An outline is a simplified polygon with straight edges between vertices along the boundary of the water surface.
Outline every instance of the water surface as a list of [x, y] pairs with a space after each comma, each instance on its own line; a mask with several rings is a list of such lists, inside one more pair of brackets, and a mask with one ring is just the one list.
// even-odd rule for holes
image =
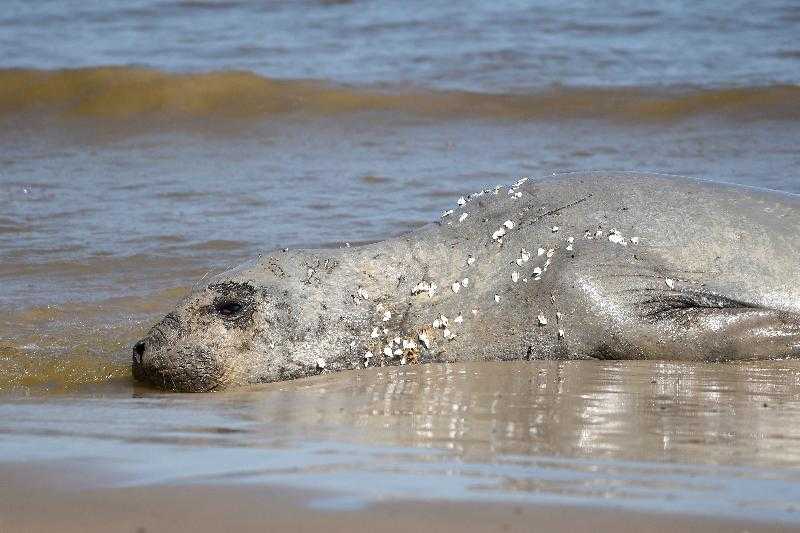
[[308, 503], [316, 508], [351, 509], [386, 500], [435, 500], [564, 504], [800, 523], [800, 428], [800, 364], [794, 361], [734, 365], [651, 362], [530, 362], [434, 365], [369, 369], [269, 385], [231, 393], [190, 395], [138, 393], [131, 397], [105, 387], [89, 394], [11, 400], [1, 404], [0, 457], [39, 462], [54, 461], [106, 472], [97, 486], [177, 485], [220, 483], [278, 485], [323, 492]]

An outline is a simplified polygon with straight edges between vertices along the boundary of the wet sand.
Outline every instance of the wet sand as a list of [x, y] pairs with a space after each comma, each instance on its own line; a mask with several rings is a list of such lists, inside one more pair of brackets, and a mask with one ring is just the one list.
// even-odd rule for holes
[[410, 531], [434, 531], [446, 533], [537, 531], [566, 532], [584, 531], [625, 533], [632, 532], [670, 533], [686, 531], [759, 533], [797, 531], [796, 526], [665, 514], [634, 512], [614, 509], [516, 504], [461, 503], [449, 501], [430, 501], [380, 502], [364, 508], [331, 510], [309, 507], [316, 493], [277, 486], [185, 485], [160, 485], [128, 488], [80, 490], [81, 482], [63, 479], [55, 488], [52, 483], [52, 474], [60, 469], [58, 465], [28, 465], [24, 467], [1, 465], [0, 473], [0, 529], [3, 533], [60, 531], [65, 533], [93, 531], [138, 533], [168, 531], [216, 532], [223, 530], [242, 532], [285, 531], [299, 532], [324, 531], [334, 532], [367, 531], [379, 533], [406, 533]]
[[777, 523], [796, 528], [800, 520], [800, 445], [800, 361], [719, 364], [646, 362], [531, 362], [444, 364], [363, 369], [213, 394], [167, 394], [135, 386], [124, 380], [88, 386], [68, 394], [7, 396], [0, 405], [0, 509], [7, 528], [50, 529], [56, 524], [100, 530], [108, 523], [159, 530], [194, 508], [198, 532], [218, 526], [252, 528], [258, 523], [290, 524], [297, 520], [310, 529], [329, 522], [340, 529], [375, 523], [381, 532], [428, 526], [438, 530], [484, 530], [505, 525], [523, 529], [543, 523], [553, 530], [593, 528], [665, 531], [683, 528], [767, 530]]

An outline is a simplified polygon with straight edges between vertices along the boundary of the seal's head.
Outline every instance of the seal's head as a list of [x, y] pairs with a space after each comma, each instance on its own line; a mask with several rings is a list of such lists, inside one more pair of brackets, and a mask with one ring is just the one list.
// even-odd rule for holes
[[273, 255], [243, 265], [214, 278], [204, 285], [197, 287], [138, 342], [133, 347], [132, 368], [135, 379], [169, 390], [198, 392], [215, 390], [235, 385], [283, 380], [317, 373], [334, 349], [342, 347], [340, 336], [348, 333], [346, 320], [339, 320], [335, 327], [328, 327], [331, 314], [326, 312], [325, 299], [336, 289], [322, 282], [323, 272], [306, 268], [306, 263], [321, 264], [320, 259], [301, 252], [292, 252]]
[[253, 333], [258, 310], [263, 298], [251, 283], [226, 280], [209, 284], [195, 291], [149, 331], [146, 337], [135, 344], [133, 351], [133, 374], [136, 379], [149, 382], [162, 388], [184, 391], [205, 391], [219, 388], [229, 380], [230, 366], [234, 362], [240, 366], [243, 362], [242, 354], [252, 350]]

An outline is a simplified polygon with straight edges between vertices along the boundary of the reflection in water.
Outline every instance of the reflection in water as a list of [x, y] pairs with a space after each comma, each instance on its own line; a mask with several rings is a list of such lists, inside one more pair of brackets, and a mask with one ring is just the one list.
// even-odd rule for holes
[[657, 362], [554, 362], [457, 364], [383, 368], [370, 371], [319, 377], [297, 382], [269, 385], [264, 394], [232, 393], [227, 398], [243, 402], [261, 432], [272, 433], [276, 425], [328, 436], [397, 445], [442, 448], [456, 451], [461, 457], [478, 460], [491, 460], [498, 454], [540, 455], [760, 466], [800, 465], [800, 362], [788, 361], [739, 364], [700, 364]]
[[7, 397], [0, 405], [0, 461], [64, 460], [71, 464], [90, 458], [119, 472], [110, 477], [117, 484], [182, 483], [263, 483], [331, 491], [333, 501], [366, 502], [388, 498], [523, 501], [542, 503], [581, 503], [710, 515], [800, 522], [800, 415], [800, 361], [715, 364], [648, 362], [538, 362], [437, 364], [352, 371], [226, 393], [184, 395], [157, 393], [137, 388], [132, 399], [126, 394], [128, 385], [94, 386], [78, 396], [47, 396], [29, 399]]

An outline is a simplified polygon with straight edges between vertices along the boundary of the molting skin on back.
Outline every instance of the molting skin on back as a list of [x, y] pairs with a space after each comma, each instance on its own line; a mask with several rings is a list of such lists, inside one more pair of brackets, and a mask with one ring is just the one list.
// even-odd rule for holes
[[209, 391], [242, 384], [290, 379], [325, 372], [379, 365], [475, 360], [629, 358], [716, 360], [800, 357], [800, 197], [673, 176], [592, 172], [517, 181], [513, 186], [486, 190], [463, 198], [437, 222], [403, 236], [361, 247], [332, 250], [300, 250], [271, 253], [219, 275], [197, 288], [133, 347], [133, 373], [136, 378], [173, 391]]

